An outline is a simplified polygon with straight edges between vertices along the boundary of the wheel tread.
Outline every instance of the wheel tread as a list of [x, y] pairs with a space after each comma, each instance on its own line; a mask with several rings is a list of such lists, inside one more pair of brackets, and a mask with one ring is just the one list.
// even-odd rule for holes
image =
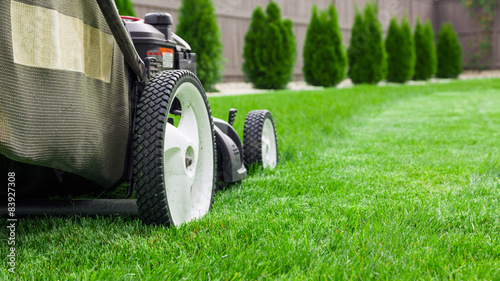
[[[190, 76], [195, 78], [199, 82], [194, 74], [186, 70], [175, 70], [173, 71], [166, 71], [158, 74], [147, 84], [138, 104], [135, 131], [133, 137], [133, 170], [139, 214], [144, 223], [149, 224], [158, 224], [167, 225], [171, 224], [171, 219], [169, 214], [168, 205], [163, 182], [162, 149], [163, 151], [162, 140], [164, 131], [170, 96], [171, 96], [177, 82], [185, 76]], [[213, 130], [213, 122], [211, 118], [211, 113], [206, 96], [204, 96], [210, 118], [210, 120]], [[212, 196], [211, 206], [213, 202], [213, 193]]]
[[[248, 113], [245, 120], [244, 127], [243, 142], [244, 162], [246, 167], [248, 168], [253, 165], [262, 165], [262, 136], [263, 128], [265, 120], [269, 118], [274, 126], [274, 121], [271, 114], [268, 110], [253, 110]], [[274, 130], [275, 138], [276, 140], [276, 130]], [[276, 148], [278, 152], [277, 143]]]

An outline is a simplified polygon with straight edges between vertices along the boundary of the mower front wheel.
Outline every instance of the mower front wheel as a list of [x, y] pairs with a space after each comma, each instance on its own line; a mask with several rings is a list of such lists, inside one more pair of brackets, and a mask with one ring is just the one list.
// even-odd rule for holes
[[255, 164], [264, 166], [262, 167], [272, 169], [278, 164], [278, 150], [276, 132], [274, 121], [271, 113], [267, 110], [255, 110], [249, 112], [246, 117], [244, 125], [243, 141], [244, 161], [247, 168]]
[[179, 225], [205, 215], [209, 210], [213, 202], [215, 186], [215, 167], [214, 126], [208, 101], [201, 83], [193, 73], [185, 70], [174, 70], [157, 74], [147, 85], [139, 101], [136, 118], [134, 138], [133, 169], [139, 215], [146, 224]]

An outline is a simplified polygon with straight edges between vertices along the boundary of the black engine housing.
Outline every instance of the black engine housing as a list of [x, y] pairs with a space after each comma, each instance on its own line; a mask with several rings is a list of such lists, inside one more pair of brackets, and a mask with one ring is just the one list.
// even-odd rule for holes
[[144, 20], [136, 18], [122, 17], [126, 28], [129, 32], [135, 47], [139, 55], [143, 61], [152, 61], [147, 58], [155, 58], [157, 71], [161, 71], [175, 69], [186, 69], [196, 74], [196, 54], [191, 52], [189, 45], [183, 40], [171, 31], [172, 19], [171, 15], [167, 13], [150, 13], [146, 15]]

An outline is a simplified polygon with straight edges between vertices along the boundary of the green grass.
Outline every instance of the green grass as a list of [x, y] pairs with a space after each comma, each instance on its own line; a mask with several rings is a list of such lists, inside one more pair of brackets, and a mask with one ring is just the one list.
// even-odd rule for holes
[[[18, 258], [17, 276], [22, 280], [120, 280], [209, 279], [213, 280], [282, 279], [365, 279], [406, 280], [423, 279], [500, 280], [500, 152], [500, 80], [476, 80], [417, 86], [360, 86], [349, 89], [302, 92], [277, 91], [271, 94], [210, 98], [214, 116], [226, 118], [228, 109], [235, 106], [239, 111], [236, 127], [241, 134], [245, 115], [249, 110], [266, 108], [272, 111], [277, 125], [281, 164], [274, 170], [257, 171], [243, 182], [217, 194], [211, 212], [202, 219], [177, 228], [143, 226], [139, 220], [120, 217], [106, 218], [45, 218], [21, 220], [16, 231]], [[6, 223], [2, 221], [0, 280], [14, 277], [6, 271]]]

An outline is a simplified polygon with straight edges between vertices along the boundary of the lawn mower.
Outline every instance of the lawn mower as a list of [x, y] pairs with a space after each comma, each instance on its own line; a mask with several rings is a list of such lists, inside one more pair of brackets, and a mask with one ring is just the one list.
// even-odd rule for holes
[[[273, 117], [268, 110], [251, 110], [244, 121], [243, 144], [233, 126], [237, 111], [230, 108], [228, 120], [213, 118], [203, 86], [196, 76], [196, 54], [185, 41], [171, 31], [172, 17], [166, 13], [149, 13], [143, 19], [119, 16], [113, 0], [38, 1], [34, 0], [1, 1], [0, 16], [5, 22], [1, 27], [0, 54], [0, 162], [5, 184], [12, 188], [4, 198], [15, 197], [16, 215], [64, 214], [138, 214], [146, 224], [179, 225], [205, 215], [212, 205], [216, 189], [245, 179], [249, 166], [261, 165], [265, 168], [274, 168], [278, 160], [277, 138]], [[71, 192], [75, 186], [82, 185], [84, 193], [96, 186], [105, 190], [111, 190], [125, 182], [129, 182], [125, 199], [105, 199], [61, 201], [53, 198]], [[134, 192], [137, 199], [129, 199]], [[4, 215], [14, 215], [5, 210]]]

